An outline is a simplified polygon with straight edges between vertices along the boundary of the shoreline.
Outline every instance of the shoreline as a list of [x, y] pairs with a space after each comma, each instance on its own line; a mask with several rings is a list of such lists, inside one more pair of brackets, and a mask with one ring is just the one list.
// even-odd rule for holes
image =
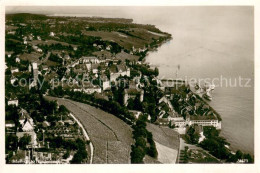
[[[147, 63], [147, 55], [148, 57], [149, 53], [158, 52], [158, 48], [164, 44], [164, 43], [169, 42], [173, 39], [171, 36], [170, 38], [164, 41], [157, 45], [159, 46], [148, 51], [143, 60], [146, 63], [151, 67], [149, 68], [154, 67], [158, 67], [156, 68], [160, 67], [160, 65], [152, 64], [151, 65], [148, 61]], [[209, 106], [209, 107], [215, 114], [217, 118], [220, 123], [221, 124], [223, 120], [220, 114], [205, 100], [200, 96], [193, 91], [195, 90], [191, 90], [193, 94], [194, 93], [197, 97], [197, 98], [205, 104]], [[246, 152], [239, 148], [235, 149], [232, 147], [232, 143], [227, 142], [231, 145], [227, 146], [229, 147], [225, 147], [231, 152], [229, 153], [235, 154], [235, 152], [239, 150], [243, 152], [244, 153], [248, 153], [254, 157], [255, 153], [253, 152], [254, 153], [248, 152]], [[224, 138], [227, 141], [228, 141], [226, 137], [222, 135], [221, 136], [222, 128], [220, 124], [220, 128], [221, 127], [219, 130], [220, 132], [220, 136]], [[180, 150], [178, 152], [178, 157], [180, 153]], [[179, 158], [177, 157], [176, 161], [178, 161]], [[210, 151], [206, 150], [204, 150], [208, 152]], [[180, 134], [179, 131], [178, 133]], [[180, 146], [178, 147], [180, 148]]]

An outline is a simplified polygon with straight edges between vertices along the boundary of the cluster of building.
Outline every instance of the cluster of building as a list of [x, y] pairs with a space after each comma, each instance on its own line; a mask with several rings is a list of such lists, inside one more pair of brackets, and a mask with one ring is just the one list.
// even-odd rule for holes
[[[130, 69], [124, 62], [120, 62], [118, 58], [112, 57], [114, 58], [108, 58], [104, 57], [103, 59], [93, 56], [87, 56], [89, 57], [84, 56], [74, 61], [70, 61], [66, 67], [66, 72], [60, 81], [66, 84], [63, 86], [69, 86], [65, 83], [70, 84], [70, 89], [73, 89], [73, 91], [79, 91], [90, 94], [95, 93], [95, 92], [100, 93], [104, 91], [107, 91], [111, 89], [111, 83], [117, 83], [117, 78], [121, 76], [125, 76], [130, 77]], [[92, 82], [96, 80], [97, 82]]]
[[[46, 121], [46, 115], [44, 121], [35, 123], [26, 109], [20, 108], [18, 112], [19, 118], [19, 124], [17, 125], [11, 120], [7, 120], [5, 124], [6, 131], [7, 135], [14, 135], [17, 137], [18, 141], [25, 136], [31, 137], [28, 144], [26, 144], [25, 148], [20, 148], [18, 144], [17, 150], [13, 152], [12, 156], [9, 161], [11, 163], [23, 163], [27, 164], [32, 163], [53, 163], [58, 164], [65, 163], [69, 163], [73, 156], [73, 152], [71, 152], [69, 158], [64, 159], [63, 156], [67, 151], [61, 148], [54, 149], [60, 152], [56, 152], [50, 149], [49, 141], [45, 139], [48, 134], [52, 134], [57, 137], [60, 136], [66, 140], [75, 140], [83, 135], [78, 126], [74, 126], [75, 122], [69, 115], [63, 115], [60, 120], [51, 125], [51, 122]], [[40, 133], [42, 136], [42, 140], [37, 137]]]
[[[178, 101], [180, 106], [179, 109], [181, 110], [179, 115], [176, 111], [175, 111], [172, 105], [171, 101], [176, 93], [173, 91], [176, 91], [176, 88], [183, 86], [181, 85], [186, 85], [185, 81], [169, 81], [165, 82], [165, 80], [161, 81], [158, 82], [161, 84], [161, 89], [165, 92], [165, 96], [160, 99], [159, 102], [158, 106], [160, 111], [158, 120], [158, 124], [163, 125], [174, 125], [175, 128], [183, 128], [187, 126], [197, 125], [202, 126], [212, 126], [218, 128], [216, 129], [221, 129], [221, 122], [217, 117], [214, 111], [206, 104], [197, 99], [196, 95], [191, 91], [189, 93], [185, 93], [185, 96], [183, 97], [180, 95], [176, 95], [180, 98], [179, 99]], [[196, 103], [192, 106], [190, 103], [190, 101], [194, 102]], [[166, 108], [167, 109], [163, 109], [161, 108]], [[193, 114], [190, 113], [193, 112]]]

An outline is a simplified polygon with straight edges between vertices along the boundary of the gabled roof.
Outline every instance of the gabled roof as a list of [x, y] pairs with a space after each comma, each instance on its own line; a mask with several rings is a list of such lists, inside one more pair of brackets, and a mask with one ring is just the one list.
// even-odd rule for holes
[[32, 128], [33, 126], [29, 120], [28, 122], [28, 118], [26, 118], [23, 124], [22, 128], [27, 124], [29, 124]]
[[117, 73], [117, 66], [113, 65], [112, 64], [109, 68], [110, 73]]
[[128, 88], [130, 89], [125, 89], [124, 92], [130, 95], [135, 95], [139, 94], [144, 90], [139, 89], [141, 90], [134, 88]]
[[11, 70], [15, 70], [19, 68], [18, 67], [11, 67]]
[[83, 56], [82, 59], [85, 60], [90, 60], [97, 59], [97, 57], [93, 56], [89, 56], [87, 57]]
[[127, 58], [129, 61], [135, 61], [133, 60], [138, 61], [139, 57], [134, 55], [129, 54], [123, 51], [121, 52], [116, 54], [116, 59], [121, 60], [124, 62]]

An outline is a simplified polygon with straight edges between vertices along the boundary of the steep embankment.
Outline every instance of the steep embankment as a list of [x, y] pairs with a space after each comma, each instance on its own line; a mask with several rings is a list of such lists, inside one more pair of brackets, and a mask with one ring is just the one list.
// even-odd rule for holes
[[154, 141], [155, 141], [157, 150], [158, 152], [158, 161], [162, 163], [176, 163], [177, 155], [178, 155], [179, 143], [179, 136], [177, 132], [167, 127], [160, 127], [156, 125], [148, 123], [147, 124], [147, 130], [151, 132], [152, 132]]

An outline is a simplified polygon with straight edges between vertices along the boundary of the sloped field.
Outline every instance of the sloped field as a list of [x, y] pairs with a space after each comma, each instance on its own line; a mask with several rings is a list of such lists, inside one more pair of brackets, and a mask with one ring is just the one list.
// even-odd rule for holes
[[83, 103], [76, 102], [71, 100], [61, 98], [49, 97], [45, 97], [52, 100], [57, 100], [59, 105], [63, 105], [73, 113], [75, 117], [79, 119], [86, 130], [93, 144], [94, 148], [94, 152], [93, 163], [130, 163], [130, 159], [131, 145], [133, 142], [132, 135], [132, 131], [131, 127], [124, 122], [113, 115], [91, 106]]

